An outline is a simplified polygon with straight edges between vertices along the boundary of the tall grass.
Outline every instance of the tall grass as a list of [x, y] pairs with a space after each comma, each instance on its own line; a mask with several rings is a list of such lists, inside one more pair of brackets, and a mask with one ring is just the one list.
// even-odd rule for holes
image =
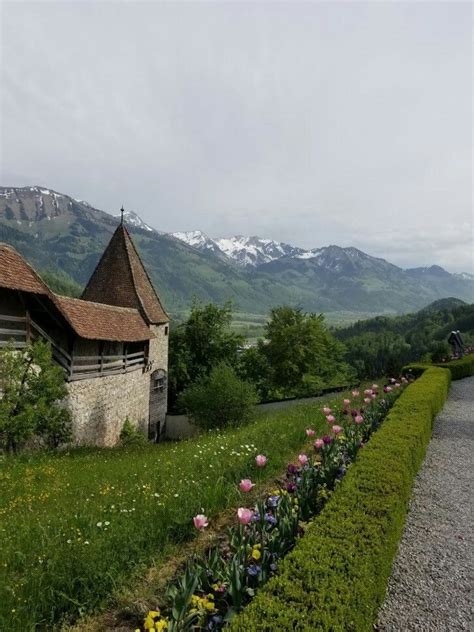
[[[140, 566], [159, 563], [168, 545], [189, 539], [193, 534], [192, 516], [199, 512], [211, 516], [238, 500], [236, 481], [245, 476], [258, 481], [270, 479], [279, 473], [304, 442], [304, 428], [323, 429], [325, 421], [318, 402], [276, 412], [261, 413], [251, 425], [222, 433], [212, 432], [178, 444], [151, 445], [144, 448], [76, 450], [60, 455], [41, 455], [32, 457], [7, 458], [0, 462], [0, 629], [11, 631], [38, 628], [51, 630], [63, 621], [73, 621], [83, 614], [96, 610], [113, 591], [127, 585]], [[262, 471], [255, 467], [255, 457], [259, 452], [268, 456], [268, 464]]]

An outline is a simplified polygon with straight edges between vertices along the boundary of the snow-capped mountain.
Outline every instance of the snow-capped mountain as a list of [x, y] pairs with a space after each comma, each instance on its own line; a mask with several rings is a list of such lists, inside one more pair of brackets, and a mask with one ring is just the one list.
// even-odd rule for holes
[[285, 243], [279, 242], [269, 239], [265, 239], [255, 236], [248, 237], [239, 235], [233, 237], [216, 239], [215, 241], [218, 246], [228, 257], [232, 259], [238, 264], [244, 266], [251, 266], [255, 267], [286, 256], [293, 257], [303, 252], [303, 250]]
[[171, 233], [171, 236], [197, 249], [202, 252], [212, 253], [219, 256], [223, 256], [223, 253], [217, 244], [217, 242], [198, 229], [193, 231]]
[[[147, 224], [133, 211], [124, 211], [124, 223], [139, 229], [145, 230], [149, 232], [159, 232]], [[119, 219], [121, 218], [121, 214], [116, 214], [118, 215], [113, 216]]]
[[256, 236], [249, 237], [240, 235], [226, 238], [211, 238], [201, 231], [194, 231], [173, 233], [172, 236], [203, 252], [211, 252], [222, 255], [242, 267], [250, 266], [255, 267], [267, 263], [285, 256], [293, 257], [303, 253], [303, 249], [269, 239], [263, 239]]

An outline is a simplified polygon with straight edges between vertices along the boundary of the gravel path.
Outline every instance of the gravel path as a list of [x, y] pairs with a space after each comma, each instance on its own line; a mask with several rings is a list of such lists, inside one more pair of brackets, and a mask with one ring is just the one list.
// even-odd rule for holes
[[435, 422], [433, 437], [428, 448], [424, 463], [416, 479], [406, 525], [392, 572], [384, 605], [379, 613], [378, 630], [392, 632], [425, 631], [453, 632], [474, 630], [473, 576], [474, 558], [474, 376], [453, 383], [447, 403]]

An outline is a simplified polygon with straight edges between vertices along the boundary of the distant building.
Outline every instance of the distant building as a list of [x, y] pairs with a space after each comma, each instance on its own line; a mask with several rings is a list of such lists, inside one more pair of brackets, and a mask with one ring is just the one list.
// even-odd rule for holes
[[0, 243], [0, 347], [13, 342], [16, 348], [23, 348], [29, 341], [41, 338], [50, 342], [55, 360], [63, 367], [68, 391], [68, 404], [72, 414], [74, 443], [79, 444], [110, 446], [116, 444], [126, 417], [152, 440], [158, 440], [164, 425], [167, 405], [167, 387], [169, 319], [146, 271], [126, 227], [121, 223], [116, 229], [80, 299], [56, 295], [13, 247]]

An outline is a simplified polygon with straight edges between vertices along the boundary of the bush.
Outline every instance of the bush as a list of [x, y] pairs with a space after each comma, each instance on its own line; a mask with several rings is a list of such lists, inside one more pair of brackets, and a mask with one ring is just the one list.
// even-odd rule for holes
[[429, 364], [417, 363], [406, 365], [402, 370], [403, 373], [411, 372], [415, 376], [421, 375], [427, 368], [434, 367], [449, 369], [451, 375], [451, 379], [454, 380], [460, 379], [474, 375], [474, 355], [468, 355], [461, 359], [445, 363]]
[[179, 399], [179, 404], [192, 418], [197, 425], [204, 428], [220, 428], [230, 426], [236, 426], [249, 421], [254, 413], [254, 407], [258, 400], [255, 389], [252, 385], [240, 379], [231, 367], [225, 364], [220, 364], [213, 369], [208, 377], [203, 377], [183, 392]]
[[10, 452], [18, 452], [31, 438], [40, 437], [48, 447], [55, 448], [70, 439], [70, 413], [61, 401], [67, 394], [63, 370], [53, 362], [50, 347], [46, 342], [38, 341], [21, 351], [8, 347], [0, 350], [0, 391], [2, 395], [0, 399], [0, 448]]
[[120, 444], [124, 446], [141, 446], [146, 445], [147, 441], [145, 435], [132, 425], [132, 424], [127, 416], [123, 425], [122, 429], [120, 433]]
[[430, 368], [399, 398], [380, 429], [366, 445], [321, 513], [310, 525], [304, 537], [282, 563], [279, 573], [261, 590], [248, 608], [232, 622], [231, 629], [238, 632], [285, 630], [356, 631], [371, 630], [379, 607], [383, 601], [392, 563], [402, 532], [414, 478], [423, 459], [431, 434], [434, 416], [444, 404], [449, 389], [450, 373], [437, 368]]

